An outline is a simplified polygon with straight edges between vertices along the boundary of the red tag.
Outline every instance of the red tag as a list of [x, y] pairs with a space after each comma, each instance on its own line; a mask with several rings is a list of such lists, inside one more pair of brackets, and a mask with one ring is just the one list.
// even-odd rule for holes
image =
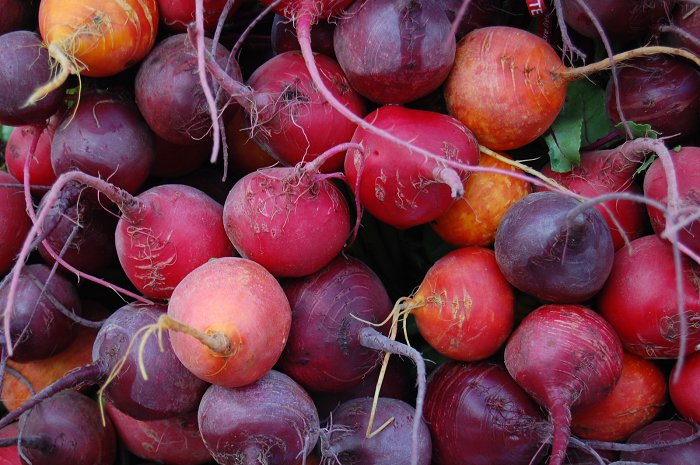
[[545, 0], [526, 0], [529, 12], [532, 17], [536, 17], [543, 14], [547, 12], [547, 8], [546, 5]]

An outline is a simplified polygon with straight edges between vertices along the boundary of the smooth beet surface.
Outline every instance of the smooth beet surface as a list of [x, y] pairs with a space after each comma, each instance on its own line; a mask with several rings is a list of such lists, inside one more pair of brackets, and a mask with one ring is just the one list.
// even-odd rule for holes
[[581, 302], [594, 296], [604, 284], [612, 268], [614, 249], [610, 230], [602, 215], [595, 208], [589, 208], [569, 220], [568, 213], [582, 204], [579, 201], [554, 192], [539, 192], [528, 195], [514, 204], [504, 215], [498, 228], [494, 246], [499, 267], [508, 281], [523, 292], [552, 302]]

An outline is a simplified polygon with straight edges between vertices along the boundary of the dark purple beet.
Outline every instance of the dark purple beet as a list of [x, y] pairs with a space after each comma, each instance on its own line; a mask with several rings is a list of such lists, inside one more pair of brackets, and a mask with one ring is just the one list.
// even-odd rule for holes
[[155, 134], [147, 125], [133, 101], [117, 93], [97, 90], [83, 93], [76, 110], [70, 109], [65, 113], [54, 135], [51, 153], [52, 165], [56, 174], [60, 175], [72, 170], [79, 170], [90, 175], [109, 180], [110, 183], [131, 193], [135, 193], [147, 178], [155, 159]]
[[594, 208], [588, 208], [572, 218], [567, 217], [570, 211], [581, 205], [579, 201], [555, 192], [538, 192], [529, 195], [512, 205], [503, 217], [498, 228], [494, 247], [498, 264], [505, 277], [513, 286], [530, 295], [553, 302], [576, 303], [591, 298], [604, 284], [612, 268], [614, 251], [610, 230], [602, 215]]
[[204, 394], [199, 407], [198, 418], [200, 431], [205, 444], [216, 461], [222, 465], [256, 464], [295, 465], [301, 462], [302, 457], [309, 454], [316, 444], [320, 429], [317, 411], [309, 395], [288, 376], [275, 370], [271, 370], [254, 383], [242, 387], [229, 388], [213, 385]]
[[[111, 381], [104, 390], [105, 397], [124, 413], [138, 420], [151, 421], [163, 419], [187, 412], [196, 408], [208, 384], [195, 376], [183, 366], [172, 350], [169, 335], [166, 330], [162, 335], [164, 352], [160, 351], [157, 336], [151, 336], [145, 346], [144, 357], [144, 365], [149, 380], [144, 380], [139, 370], [138, 359], [138, 343], [134, 344], [124, 365], [116, 378]], [[111, 367], [126, 354], [127, 346], [137, 332], [146, 325], [154, 324], [166, 310], [166, 305], [155, 305], [151, 306], [130, 304], [118, 310], [106, 320], [97, 335], [93, 348], [93, 363], [103, 359]]]
[[429, 377], [425, 407], [425, 417], [431, 433], [433, 445], [433, 460], [436, 465], [487, 465], [495, 463], [514, 465], [528, 465], [546, 439], [552, 428], [538, 405], [513, 379], [502, 364], [490, 361], [471, 363], [450, 361], [437, 368]]
[[348, 7], [348, 14], [339, 21], [334, 34], [334, 44], [336, 56], [350, 83], [358, 92], [372, 101], [381, 104], [401, 104], [413, 101], [437, 89], [447, 77], [453, 65], [455, 54], [455, 38], [450, 36], [451, 24], [441, 6], [434, 0], [359, 0]]
[[287, 343], [279, 361], [281, 369], [308, 390], [324, 392], [344, 390], [360, 384], [370, 371], [381, 363], [382, 354], [374, 350], [362, 347], [357, 334], [366, 325], [357, 318], [377, 324], [384, 321], [392, 309], [392, 304], [382, 283], [373, 271], [358, 259], [340, 254], [320, 270], [310, 276], [288, 280], [284, 288], [292, 310], [292, 323]]
[[[335, 457], [344, 465], [407, 465], [412, 463], [412, 433], [415, 410], [408, 404], [400, 400], [384, 398], [378, 399], [373, 425], [373, 432], [393, 417], [392, 421], [383, 429], [371, 438], [366, 437], [367, 429], [373, 402], [371, 397], [350, 400], [343, 404], [336, 410], [321, 434], [321, 454], [330, 463], [335, 463]], [[425, 422], [421, 422], [419, 428], [417, 465], [427, 465], [431, 463], [432, 447], [430, 432]]]
[[[292, 21], [275, 13], [271, 33], [272, 48], [275, 54], [279, 54], [289, 51], [296, 51], [301, 50], [296, 34], [296, 30]], [[311, 45], [314, 52], [323, 54], [335, 59], [335, 53], [333, 43], [333, 36], [336, 24], [320, 18], [319, 22], [313, 26], [311, 33]]]
[[[51, 212], [44, 224], [57, 222], [46, 239], [55, 253], [60, 254], [68, 240], [73, 236], [62, 257], [68, 264], [85, 273], [93, 273], [113, 263], [117, 258], [115, 235], [118, 217], [93, 201], [90, 196], [81, 197], [77, 204], [70, 206], [62, 211], [55, 209]], [[43, 259], [52, 266], [55, 261], [41, 242], [37, 248]]]
[[[103, 425], [99, 406], [96, 402], [82, 394], [69, 390], [58, 393], [33, 409], [27, 414], [22, 435], [30, 437], [41, 436], [51, 446], [44, 449], [22, 448], [22, 452], [30, 460], [32, 465], [55, 465], [60, 464], [83, 465], [112, 465], [116, 459], [117, 439], [114, 428], [109, 418], [105, 418], [105, 424]], [[29, 463], [23, 460], [23, 464]]]
[[660, 24], [657, 30], [661, 33], [660, 38], [661, 45], [686, 49], [696, 55], [700, 55], [700, 11], [697, 10], [697, 5], [689, 1], [686, 2], [678, 1], [672, 9], [670, 17], [670, 24]]
[[[161, 137], [171, 142], [186, 145], [194, 145], [209, 132], [212, 123], [208, 104], [200, 83], [196, 52], [185, 32], [165, 39], [154, 47], [142, 62], [136, 76], [135, 87], [136, 101], [141, 112], [152, 129]], [[215, 59], [222, 69], [226, 69], [229, 53], [224, 46], [219, 44], [216, 50]], [[229, 75], [239, 81], [243, 78], [235, 60]], [[239, 107], [233, 102], [227, 108], [226, 115], [233, 115]], [[218, 88], [215, 84], [209, 75], [208, 82], [214, 96]], [[212, 39], [204, 38], [205, 50], [211, 50]]]
[[[13, 344], [20, 339], [11, 357], [16, 362], [24, 363], [34, 360], [45, 359], [62, 351], [70, 345], [78, 334], [74, 321], [62, 313], [57, 304], [62, 306], [68, 311], [80, 317], [81, 313], [80, 299], [74, 285], [66, 278], [59, 273], [54, 274], [46, 287], [45, 296], [40, 295], [52, 268], [42, 264], [34, 264], [22, 268], [18, 289], [14, 301], [14, 309], [11, 315], [10, 329]], [[10, 286], [7, 285], [0, 290], [0, 306], [5, 307]]]
[[[508, 12], [503, 0], [471, 0], [463, 17], [459, 24], [455, 35], [457, 41], [473, 30], [487, 26], [506, 25]], [[455, 20], [458, 13], [462, 5], [462, 0], [436, 0], [443, 10], [451, 23]]]
[[[625, 66], [619, 68], [618, 79], [619, 84], [621, 109], [626, 120], [639, 124], [648, 124], [663, 137], [674, 136], [664, 142], [670, 147], [700, 134], [700, 126], [697, 121], [700, 117], [700, 73], [693, 67], [676, 58], [660, 54], [648, 57], [639, 58], [626, 62]], [[606, 89], [605, 103], [607, 115], [614, 125], [621, 121], [617, 106], [615, 93], [617, 88], [611, 78]], [[625, 129], [618, 129], [621, 134], [625, 134]]]
[[[660, 21], [666, 18], [677, 0], [585, 0], [585, 4], [588, 6], [600, 23], [606, 35], [611, 42], [628, 42], [642, 38]], [[562, 8], [560, 12], [569, 26], [584, 36], [595, 39], [600, 37], [594, 24], [584, 9], [580, 5], [578, 0], [561, 0]]]
[[[51, 79], [52, 72], [50, 67], [48, 50], [42, 46], [42, 39], [40, 35], [32, 31], [17, 30], [0, 36], [0, 100], [0, 124], [8, 126], [20, 126], [44, 123], [50, 117], [57, 112], [64, 100], [66, 85], [61, 86], [33, 105], [24, 107], [25, 103], [35, 89], [43, 85]], [[4, 17], [7, 11], [3, 6], [1, 16]]]
[[[660, 447], [655, 449], [633, 452], [623, 451], [620, 456], [620, 460], [625, 461], [651, 463], [662, 465], [695, 465], [700, 463], [700, 438], [689, 443], [680, 445]], [[651, 444], [678, 440], [690, 436], [696, 432], [696, 427], [684, 421], [669, 420], [671, 421], [656, 421], [646, 426], [632, 435], [627, 439], [627, 444]]]

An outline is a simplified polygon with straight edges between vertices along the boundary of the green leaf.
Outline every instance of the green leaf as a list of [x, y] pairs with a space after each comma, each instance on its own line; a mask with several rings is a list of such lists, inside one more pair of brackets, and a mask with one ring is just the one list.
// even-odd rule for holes
[[6, 144], [9, 139], [11, 133], [14, 128], [15, 127], [8, 126], [4, 126], [0, 125], [0, 137]]
[[[639, 138], [648, 137], [653, 139], [657, 139], [659, 134], [651, 129], [651, 126], [648, 124], [639, 124], [629, 121], [627, 121], [628, 126], [631, 131], [634, 138]], [[621, 131], [624, 131], [623, 122], [616, 124], [615, 128]]]
[[575, 118], [557, 118], [550, 131], [545, 136], [545, 140], [549, 148], [550, 160], [552, 169], [556, 172], [567, 172], [571, 171], [573, 164], [580, 164], [580, 154], [582, 119]]
[[605, 92], [602, 88], [587, 80], [583, 79], [569, 83], [565, 104], [544, 138], [549, 148], [550, 159], [553, 170], [559, 172], [567, 172], [571, 170], [572, 166], [580, 164], [580, 150], [581, 146], [589, 145], [615, 131], [607, 117], [605, 110]]
[[641, 174], [642, 173], [647, 170], [649, 166], [653, 163], [653, 161], [657, 158], [655, 154], [652, 153], [644, 163], [644, 164], [637, 169], [635, 173], [635, 175]]

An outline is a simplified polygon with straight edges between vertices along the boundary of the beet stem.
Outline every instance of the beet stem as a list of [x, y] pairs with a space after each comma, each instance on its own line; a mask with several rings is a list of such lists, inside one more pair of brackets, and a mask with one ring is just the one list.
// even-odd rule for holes
[[208, 83], [206, 69], [204, 54], [205, 47], [204, 42], [203, 0], [196, 0], [195, 4], [196, 42], [193, 42], [197, 51], [198, 73], [201, 86], [210, 110], [212, 125], [213, 142], [212, 153], [210, 159], [211, 163], [215, 163], [216, 161], [220, 146], [220, 141], [219, 134], [220, 128], [218, 110], [216, 102]]
[[685, 50], [677, 48], [662, 46], [650, 46], [648, 47], [642, 47], [617, 54], [612, 56], [612, 58], [606, 58], [598, 62], [589, 65], [573, 68], [568, 68], [562, 71], [557, 72], [557, 75], [568, 81], [573, 81], [578, 79], [610, 68], [617, 63], [634, 58], [648, 56], [658, 54], [664, 54], [680, 56], [688, 59], [700, 66], [700, 58]]
[[[385, 336], [371, 327], [365, 327], [360, 330], [359, 337], [360, 342], [362, 346], [386, 352], [384, 365], [381, 370], [385, 370], [387, 359], [391, 353], [408, 357], [416, 363], [417, 373], [417, 383], [418, 389], [412, 435], [413, 439], [412, 444], [412, 465], [417, 465], [418, 461], [418, 439], [420, 423], [422, 419], [423, 405], [425, 396], [426, 386], [425, 380], [426, 376], [425, 363], [420, 353], [415, 349], [404, 344], [400, 343]], [[373, 406], [373, 412], [376, 407], [376, 403], [380, 386], [378, 385]], [[368, 430], [371, 429], [371, 420], [368, 426]], [[395, 335], [395, 327], [393, 329]]]
[[[5, 362], [4, 370], [6, 373], [14, 377], [22, 383], [26, 387], [32, 397], [36, 394], [33, 387], [29, 381], [20, 373], [12, 368], [6, 365]], [[0, 380], [0, 392], [2, 391], [1, 389], [4, 379], [4, 375]]]
[[625, 451], [632, 452], [655, 449], [663, 447], [671, 447], [686, 444], [694, 441], [700, 437], [700, 425], [694, 422], [692, 422], [696, 430], [693, 434], [683, 438], [677, 439], [672, 441], [642, 444], [633, 444], [627, 443], [625, 444], [613, 442], [608, 442], [588, 440], [581, 440], [582, 443], [596, 449], [610, 450], [615, 451]]
[[50, 450], [52, 446], [51, 442], [46, 437], [42, 436], [21, 437], [17, 436], [17, 437], [0, 438], [0, 448], [16, 446], [30, 449], [34, 449], [46, 451]]

